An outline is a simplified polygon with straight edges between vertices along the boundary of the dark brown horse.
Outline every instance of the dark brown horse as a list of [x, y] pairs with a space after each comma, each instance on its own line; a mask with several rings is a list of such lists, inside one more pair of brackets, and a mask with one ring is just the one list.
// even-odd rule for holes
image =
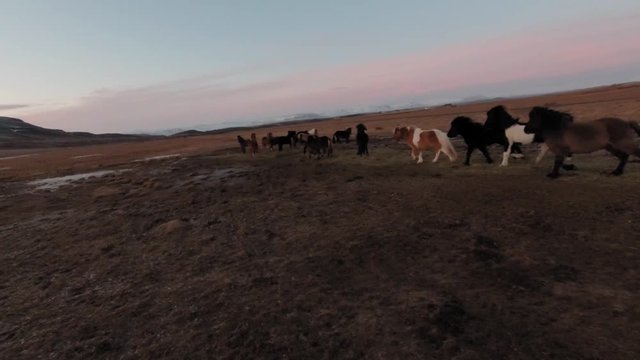
[[524, 129], [525, 133], [540, 135], [551, 150], [555, 155], [555, 163], [552, 171], [548, 176], [552, 178], [557, 178], [566, 156], [572, 153], [589, 153], [603, 149], [607, 150], [619, 159], [619, 164], [611, 174], [617, 176], [623, 174], [625, 166], [630, 155], [640, 156], [640, 147], [635, 140], [640, 133], [640, 126], [637, 122], [623, 120], [618, 118], [603, 118], [589, 122], [573, 123], [568, 121], [564, 113], [542, 107], [534, 107], [529, 114], [529, 120]]

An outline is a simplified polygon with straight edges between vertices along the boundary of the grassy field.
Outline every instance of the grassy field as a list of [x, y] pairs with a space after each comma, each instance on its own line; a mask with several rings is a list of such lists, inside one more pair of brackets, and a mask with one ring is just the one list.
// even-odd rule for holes
[[[525, 160], [512, 160], [509, 168], [485, 164], [476, 153], [469, 168], [442, 158], [433, 165], [429, 153], [421, 165], [412, 164], [407, 146], [384, 139], [373, 139], [369, 159], [355, 157], [355, 145], [337, 145], [335, 158], [319, 160], [307, 159], [298, 150], [267, 153], [252, 161], [235, 151], [219, 150], [187, 156], [114, 165], [127, 171], [89, 179], [52, 191], [35, 190], [19, 180], [1, 183], [0, 208], [0, 358], [78, 358], [357, 359], [637, 359], [640, 352], [640, 240], [640, 165], [631, 162], [624, 177], [609, 177], [601, 173], [614, 169], [617, 160], [604, 153], [574, 157], [579, 170], [557, 180], [546, 179], [552, 157], [533, 167], [534, 147]], [[493, 158], [499, 160], [499, 149], [494, 148]]]

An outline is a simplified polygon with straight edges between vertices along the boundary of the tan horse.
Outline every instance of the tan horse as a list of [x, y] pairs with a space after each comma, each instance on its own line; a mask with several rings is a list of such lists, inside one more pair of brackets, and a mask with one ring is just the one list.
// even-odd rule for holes
[[443, 132], [437, 129], [427, 130], [421, 130], [420, 128], [405, 126], [407, 127], [395, 127], [393, 135], [393, 139], [397, 141], [405, 141], [411, 149], [411, 156], [418, 164], [423, 162], [422, 153], [425, 150], [432, 150], [437, 152], [432, 162], [437, 162], [441, 153], [446, 154], [451, 162], [457, 159], [457, 154], [446, 133]]
[[619, 164], [611, 174], [617, 176], [622, 175], [630, 154], [640, 156], [640, 147], [636, 141], [640, 131], [640, 126], [637, 122], [623, 120], [618, 118], [602, 118], [594, 121], [574, 123], [563, 120], [563, 113], [543, 107], [534, 107], [529, 114], [529, 121], [524, 129], [525, 133], [541, 135], [548, 147], [556, 156], [553, 170], [548, 176], [552, 178], [557, 178], [566, 156], [572, 153], [589, 153], [603, 149], [607, 150], [619, 159]]
[[253, 133], [251, 135], [251, 140], [247, 142], [249, 143], [247, 145], [249, 151], [249, 155], [252, 159], [258, 151], [259, 148], [257, 140], [256, 135], [257, 134]]

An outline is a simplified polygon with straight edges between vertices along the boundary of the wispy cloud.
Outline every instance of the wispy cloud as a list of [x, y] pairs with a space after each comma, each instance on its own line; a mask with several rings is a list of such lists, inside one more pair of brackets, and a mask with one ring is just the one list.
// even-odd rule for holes
[[527, 80], [540, 86], [539, 79], [565, 78], [569, 76], [589, 77], [591, 73], [609, 69], [631, 69], [633, 75], [640, 76], [640, 43], [637, 38], [640, 28], [636, 15], [627, 17], [564, 25], [553, 28], [539, 29], [480, 42], [456, 44], [433, 51], [412, 54], [364, 63], [321, 69], [272, 79], [236, 73], [210, 75], [132, 89], [102, 89], [77, 100], [75, 104], [30, 114], [27, 119], [41, 124], [68, 129], [98, 131], [130, 131], [136, 129], [161, 129], [207, 123], [212, 124], [234, 121], [243, 122], [301, 112], [329, 112], [337, 109], [354, 108], [420, 100], [426, 102], [443, 94], [465, 94], [464, 88], [479, 89], [517, 81], [522, 93], [527, 91]]
[[0, 104], [0, 110], [8, 110], [23, 109], [31, 107], [33, 105], [27, 104]]

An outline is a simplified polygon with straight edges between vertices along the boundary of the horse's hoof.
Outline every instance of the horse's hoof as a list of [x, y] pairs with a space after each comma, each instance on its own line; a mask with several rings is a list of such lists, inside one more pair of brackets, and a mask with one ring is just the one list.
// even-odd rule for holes
[[611, 172], [610, 175], [613, 176], [619, 176], [623, 174], [623, 172], [618, 170], [615, 170]]
[[566, 164], [568, 165], [563, 165], [562, 168], [566, 170], [574, 171], [578, 169], [577, 168], [575, 165], [571, 164]]
[[559, 175], [558, 173], [550, 173], [546, 176], [549, 177], [551, 179], [556, 179], [560, 176]]
[[470, 166], [470, 163], [466, 162], [463, 164], [466, 166]]

